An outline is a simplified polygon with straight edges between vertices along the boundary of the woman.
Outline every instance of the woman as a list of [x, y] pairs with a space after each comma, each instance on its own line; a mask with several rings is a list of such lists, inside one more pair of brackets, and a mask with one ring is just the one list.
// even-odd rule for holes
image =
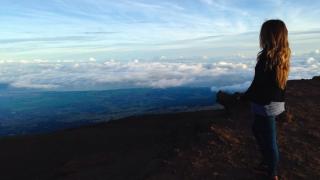
[[279, 20], [269, 20], [264, 22], [261, 28], [260, 35], [260, 47], [262, 50], [258, 53], [254, 79], [251, 85], [245, 93], [244, 97], [251, 101], [251, 106], [254, 118], [252, 129], [263, 158], [262, 163], [266, 165], [268, 173], [272, 179], [278, 180], [277, 168], [279, 160], [279, 155], [276, 136], [276, 127], [275, 118], [285, 110], [284, 98], [285, 94], [286, 84], [288, 77], [290, 61], [290, 50], [288, 40], [288, 31], [283, 21]]

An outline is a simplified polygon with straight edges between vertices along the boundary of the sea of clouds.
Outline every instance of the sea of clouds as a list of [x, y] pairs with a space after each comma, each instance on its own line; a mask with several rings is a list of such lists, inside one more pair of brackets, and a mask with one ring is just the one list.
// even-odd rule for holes
[[[207, 61], [194, 59], [188, 62], [176, 62], [160, 60], [151, 62], [138, 60], [126, 61], [114, 60], [98, 61], [92, 58], [86, 61], [81, 61], [71, 60], [67, 61], [27, 60], [14, 61], [6, 60], [0, 60], [0, 89], [21, 89], [44, 90], [97, 90], [127, 88], [164, 88], [185, 86], [194, 87], [211, 87], [212, 92], [221, 89], [229, 91], [245, 90], [250, 84], [254, 74], [255, 58], [238, 57], [221, 60]], [[290, 79], [307, 79], [320, 74], [320, 58], [319, 49], [310, 53], [292, 57], [291, 64]]]

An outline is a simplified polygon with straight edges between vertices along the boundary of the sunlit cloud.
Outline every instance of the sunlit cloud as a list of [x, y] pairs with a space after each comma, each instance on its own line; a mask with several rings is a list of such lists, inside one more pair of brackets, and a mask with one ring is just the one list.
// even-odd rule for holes
[[[221, 89], [229, 91], [244, 90], [250, 83], [253, 77], [255, 62], [255, 58], [238, 57], [222, 60], [214, 60], [202, 59], [200, 63], [198, 59], [192, 59], [187, 62], [182, 62], [178, 59], [174, 61], [165, 57], [156, 61], [149, 61], [136, 59], [126, 62], [112, 59], [104, 61], [99, 61], [92, 57], [85, 61], [73, 60], [56, 61], [42, 60], [22, 60], [16, 61], [0, 60], [0, 84], [7, 85], [2, 87], [14, 89], [53, 90], [99, 90], [125, 88], [159, 88], [182, 87], [211, 87], [212, 92]], [[320, 70], [320, 55], [317, 49], [307, 54], [292, 57], [291, 64], [290, 79], [307, 79], [319, 74]]]

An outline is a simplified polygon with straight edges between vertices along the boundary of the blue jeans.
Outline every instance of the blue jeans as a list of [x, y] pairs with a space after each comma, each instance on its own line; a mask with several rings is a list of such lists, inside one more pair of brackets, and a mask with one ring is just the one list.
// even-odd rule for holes
[[257, 142], [264, 161], [268, 166], [268, 171], [269, 175], [273, 176], [277, 175], [277, 168], [279, 160], [279, 153], [277, 144], [276, 133], [276, 127], [275, 116], [262, 116], [254, 114], [254, 121], [252, 127], [253, 133], [255, 137]]

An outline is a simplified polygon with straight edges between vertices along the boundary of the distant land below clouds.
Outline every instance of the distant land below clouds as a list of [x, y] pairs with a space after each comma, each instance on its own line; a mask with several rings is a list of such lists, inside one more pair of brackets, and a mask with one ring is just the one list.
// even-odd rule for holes
[[39, 92], [17, 91], [0, 91], [0, 137], [10, 135], [51, 132], [50, 131], [74, 127], [82, 125], [118, 119], [124, 117], [143, 114], [166, 113], [192, 111], [203, 109], [212, 109], [221, 108], [215, 104], [215, 93], [212, 93], [209, 88], [197, 87], [192, 88], [178, 87], [176, 88], [157, 89], [149, 88], [142, 88], [98, 91], [79, 91], [55, 92], [49, 91]]

